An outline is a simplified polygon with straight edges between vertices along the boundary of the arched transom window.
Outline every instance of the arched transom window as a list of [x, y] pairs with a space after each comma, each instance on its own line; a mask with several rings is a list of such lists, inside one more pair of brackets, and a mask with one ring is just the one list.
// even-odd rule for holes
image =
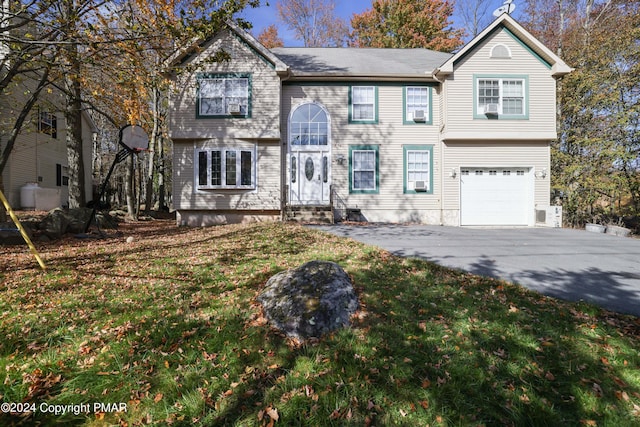
[[327, 114], [323, 108], [314, 103], [307, 103], [296, 108], [291, 117], [290, 122], [290, 144], [297, 146], [309, 146], [328, 145], [329, 135], [329, 122]]

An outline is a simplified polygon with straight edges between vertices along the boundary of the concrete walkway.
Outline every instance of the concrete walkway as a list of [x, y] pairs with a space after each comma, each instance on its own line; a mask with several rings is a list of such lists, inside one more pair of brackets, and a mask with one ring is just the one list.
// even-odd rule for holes
[[421, 258], [445, 266], [461, 269], [476, 274], [505, 279], [550, 296], [573, 301], [585, 300], [617, 312], [640, 316], [640, 239], [626, 238], [571, 229], [529, 228], [482, 229], [474, 228], [410, 225], [374, 225], [361, 226], [343, 225], [313, 226], [339, 236], [349, 237], [362, 242], [378, 246], [400, 256]]

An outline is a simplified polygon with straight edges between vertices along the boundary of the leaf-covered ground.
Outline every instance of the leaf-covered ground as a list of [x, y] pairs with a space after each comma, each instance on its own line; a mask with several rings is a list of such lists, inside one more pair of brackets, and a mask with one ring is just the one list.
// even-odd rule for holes
[[[304, 425], [557, 426], [561, 425], [612, 426], [640, 425], [640, 321], [582, 304], [572, 304], [550, 299], [503, 282], [445, 269], [420, 260], [397, 258], [379, 249], [294, 225], [274, 224], [225, 226], [199, 229], [177, 228], [171, 220], [124, 225], [105, 239], [69, 239], [37, 247], [48, 268], [44, 273], [25, 246], [0, 247], [0, 425], [204, 425]], [[352, 277], [362, 304], [351, 327], [307, 345], [291, 342], [270, 329], [254, 299], [269, 276], [315, 258], [339, 262]]]

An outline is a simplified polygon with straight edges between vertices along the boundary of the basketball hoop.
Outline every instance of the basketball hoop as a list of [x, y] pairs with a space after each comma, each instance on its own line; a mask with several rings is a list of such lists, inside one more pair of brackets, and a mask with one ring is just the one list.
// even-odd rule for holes
[[137, 153], [139, 152], [148, 150], [149, 139], [143, 128], [137, 125], [127, 125], [120, 129], [119, 136], [119, 143], [131, 152]]
[[118, 143], [123, 147], [117, 154], [104, 181], [99, 194], [98, 199], [94, 205], [92, 212], [85, 226], [84, 234], [87, 233], [94, 218], [100, 201], [105, 193], [106, 186], [115, 167], [119, 163], [125, 160], [129, 155], [139, 153], [148, 150], [148, 146], [149, 138], [143, 128], [137, 125], [126, 125], [119, 130], [119, 139]]

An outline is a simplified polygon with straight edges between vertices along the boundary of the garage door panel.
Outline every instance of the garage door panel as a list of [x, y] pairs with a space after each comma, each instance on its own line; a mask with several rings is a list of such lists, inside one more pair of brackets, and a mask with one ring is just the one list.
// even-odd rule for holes
[[461, 168], [461, 225], [528, 225], [528, 206], [530, 202], [529, 171], [521, 168]]

